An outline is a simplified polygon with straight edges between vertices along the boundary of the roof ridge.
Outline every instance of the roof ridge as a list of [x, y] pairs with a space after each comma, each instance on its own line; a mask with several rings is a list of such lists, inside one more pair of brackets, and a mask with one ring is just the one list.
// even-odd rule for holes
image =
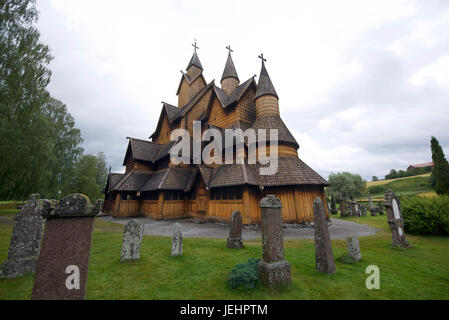
[[170, 166], [165, 173], [157, 189], [161, 189], [167, 178], [170, 171], [171, 171], [172, 167]]
[[125, 181], [128, 179], [135, 170], [135, 168], [134, 168], [127, 174], [126, 174], [124, 178], [119, 182], [115, 185], [115, 188], [119, 188], [124, 182]]

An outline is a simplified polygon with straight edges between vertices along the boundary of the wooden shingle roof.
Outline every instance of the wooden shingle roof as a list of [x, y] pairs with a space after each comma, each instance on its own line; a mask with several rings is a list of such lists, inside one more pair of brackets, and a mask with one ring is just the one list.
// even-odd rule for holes
[[262, 165], [260, 163], [251, 165], [258, 177], [264, 187], [271, 186], [294, 185], [320, 185], [327, 186], [330, 184], [300, 159], [297, 157], [280, 157], [278, 160], [278, 171], [273, 175], [260, 175], [259, 169]]
[[238, 80], [239, 80], [232, 58], [230, 52], [229, 52], [223, 73], [221, 79], [222, 80], [226, 78], [232, 77]]
[[278, 142], [282, 142], [290, 144], [294, 146], [298, 149], [299, 145], [283, 121], [280, 116], [274, 115], [263, 115], [265, 116], [258, 117], [251, 126], [255, 131], [257, 136], [258, 129], [267, 129], [265, 139], [268, 141], [270, 138], [270, 129], [278, 129]]
[[255, 98], [256, 99], [261, 96], [266, 95], [272, 95], [279, 99], [271, 80], [265, 67], [264, 61], [262, 59], [262, 66], [259, 78], [258, 85], [256, 93]]

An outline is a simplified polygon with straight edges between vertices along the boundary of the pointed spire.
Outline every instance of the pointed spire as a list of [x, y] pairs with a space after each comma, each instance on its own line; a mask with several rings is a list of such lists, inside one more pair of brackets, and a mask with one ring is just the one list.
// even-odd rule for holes
[[239, 79], [230, 53], [234, 51], [229, 47], [231, 46], [228, 46], [225, 48], [229, 50], [228, 55], [226, 63], [221, 79], [221, 81], [226, 78], [232, 77], [238, 80], [239, 82]]
[[279, 99], [279, 98], [275, 90], [264, 64], [266, 60], [263, 56], [263, 54], [262, 53], [259, 57], [262, 61], [262, 66], [259, 78], [256, 94], [255, 99], [256, 99], [261, 96], [266, 95], [272, 95]]
[[203, 68], [200, 61], [198, 56], [196, 52], [194, 52], [186, 69], [187, 70], [193, 65], [197, 67], [202, 70], [203, 70]]
[[200, 61], [196, 51], [200, 48], [197, 45], [197, 41], [198, 40], [194, 39], [195, 43], [191, 45], [194, 47], [194, 52], [186, 69], [187, 70], [193, 65], [197, 67], [202, 70], [203, 70], [203, 68]]

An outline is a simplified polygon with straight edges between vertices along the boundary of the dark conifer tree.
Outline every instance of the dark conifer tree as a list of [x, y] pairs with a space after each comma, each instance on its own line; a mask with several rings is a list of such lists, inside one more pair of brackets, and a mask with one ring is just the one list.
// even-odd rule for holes
[[435, 190], [437, 194], [449, 194], [449, 164], [438, 141], [435, 137], [431, 137], [431, 143], [432, 159], [434, 163], [434, 167], [432, 175], [435, 180]]

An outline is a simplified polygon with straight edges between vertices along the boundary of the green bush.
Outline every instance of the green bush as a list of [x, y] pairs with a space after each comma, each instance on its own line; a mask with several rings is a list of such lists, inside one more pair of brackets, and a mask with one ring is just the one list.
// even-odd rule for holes
[[429, 235], [445, 235], [449, 234], [449, 196], [443, 195], [435, 197], [425, 198], [416, 196], [404, 197], [401, 200], [402, 210], [404, 221], [404, 226], [407, 233]]
[[229, 276], [228, 281], [229, 286], [233, 289], [237, 289], [250, 290], [254, 289], [258, 282], [259, 281], [258, 264], [260, 260], [259, 258], [251, 258], [245, 263], [241, 263], [236, 265], [232, 270]]
[[348, 254], [343, 254], [337, 258], [337, 262], [338, 261], [343, 264], [353, 264], [357, 262], [351, 258]]

